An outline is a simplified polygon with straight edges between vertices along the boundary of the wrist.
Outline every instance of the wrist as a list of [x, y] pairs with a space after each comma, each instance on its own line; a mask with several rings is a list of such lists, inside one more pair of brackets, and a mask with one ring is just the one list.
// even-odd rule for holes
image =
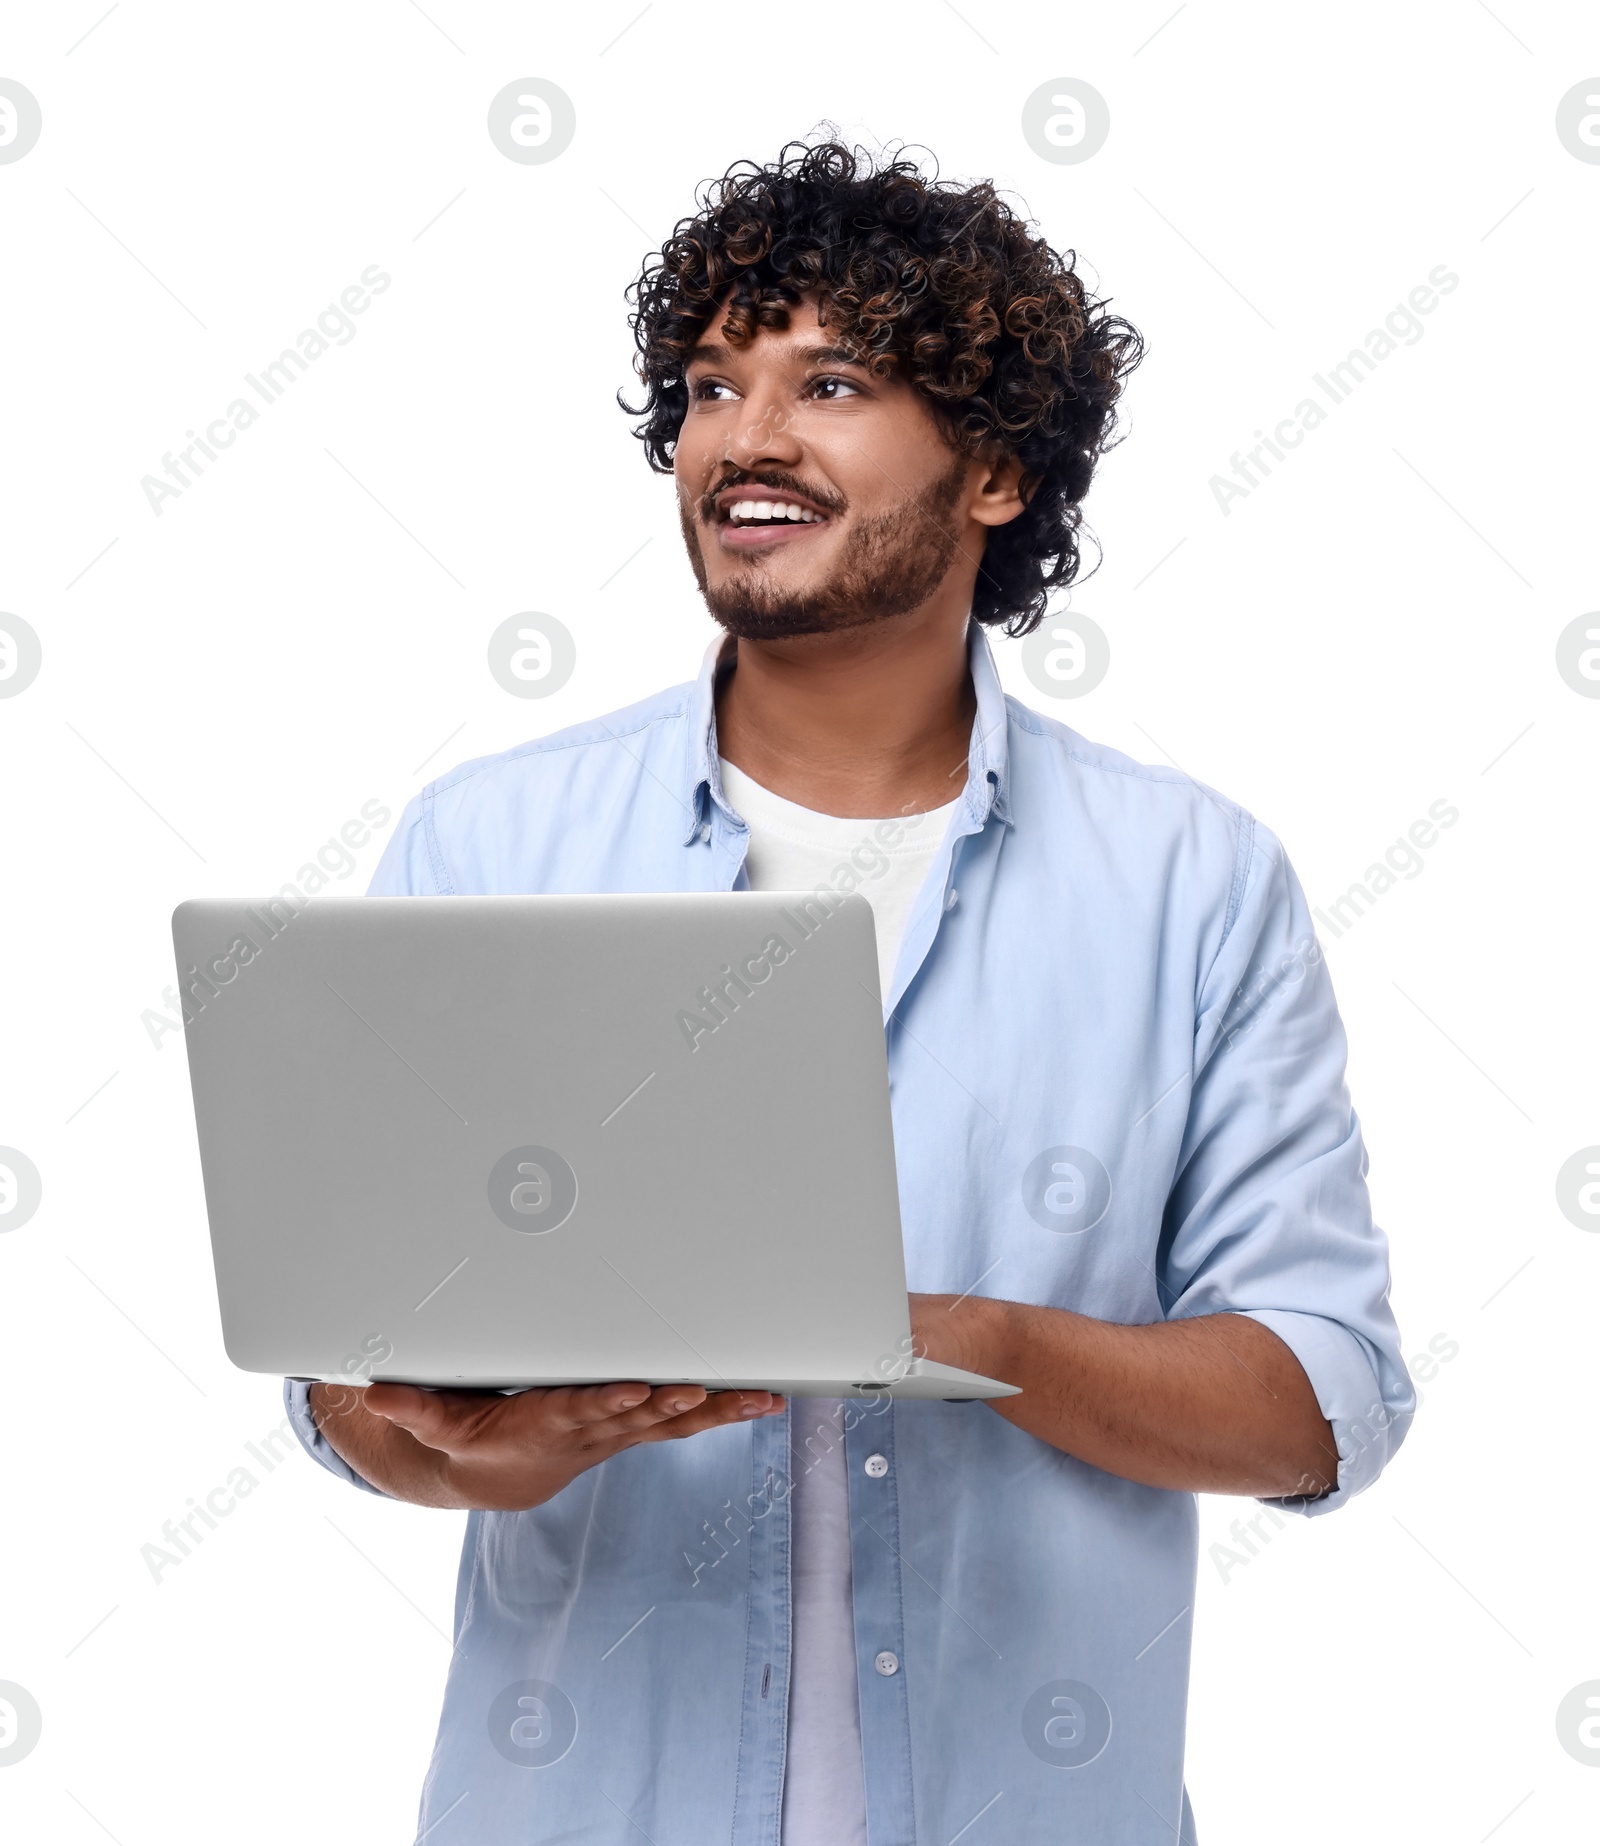
[[1015, 1304], [1001, 1300], [970, 1296], [951, 1298], [947, 1306], [948, 1321], [958, 1350], [952, 1362], [964, 1370], [1007, 1381], [1015, 1350]]
[[1018, 1360], [1019, 1317], [1016, 1304], [1006, 1300], [985, 1300], [982, 1304], [982, 1363], [969, 1368], [1004, 1382], [1010, 1382]]

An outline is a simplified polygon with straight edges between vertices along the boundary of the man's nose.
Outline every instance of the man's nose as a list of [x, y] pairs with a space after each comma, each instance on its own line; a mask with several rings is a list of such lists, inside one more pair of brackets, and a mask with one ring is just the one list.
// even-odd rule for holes
[[794, 466], [803, 452], [795, 411], [781, 392], [775, 388], [746, 398], [727, 440], [723, 459], [743, 470], [750, 471], [764, 464]]

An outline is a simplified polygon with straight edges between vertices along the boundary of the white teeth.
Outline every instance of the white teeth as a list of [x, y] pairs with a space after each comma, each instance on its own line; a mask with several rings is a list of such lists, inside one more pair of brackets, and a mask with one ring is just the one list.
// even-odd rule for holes
[[822, 517], [794, 503], [763, 501], [741, 501], [732, 505], [728, 513], [729, 521], [740, 522], [785, 520], [797, 523], [816, 523]]

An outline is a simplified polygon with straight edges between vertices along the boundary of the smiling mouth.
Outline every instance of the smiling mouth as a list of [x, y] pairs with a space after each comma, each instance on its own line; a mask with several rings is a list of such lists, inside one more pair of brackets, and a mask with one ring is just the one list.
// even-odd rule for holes
[[721, 548], [748, 552], [780, 548], [831, 523], [828, 515], [787, 495], [773, 496], [770, 491], [765, 497], [757, 492], [724, 493], [713, 515]]
[[727, 507], [722, 522], [739, 528], [784, 526], [794, 524], [825, 523], [825, 516], [793, 501], [778, 501], [750, 498], [737, 501]]

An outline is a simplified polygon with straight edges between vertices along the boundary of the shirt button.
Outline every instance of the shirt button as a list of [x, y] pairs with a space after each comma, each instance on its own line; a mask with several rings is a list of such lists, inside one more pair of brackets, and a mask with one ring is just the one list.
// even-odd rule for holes
[[874, 1661], [875, 1670], [882, 1676], [887, 1677], [892, 1676], [898, 1672], [900, 1663], [897, 1656], [893, 1652], [885, 1650], [877, 1654]]
[[887, 1458], [880, 1453], [875, 1453], [866, 1458], [864, 1465], [864, 1471], [869, 1477], [877, 1479], [884, 1477], [889, 1472], [889, 1464]]
[[959, 894], [957, 890], [953, 888], [949, 891], [945, 901], [944, 908], [947, 912], [953, 909], [957, 904]]

